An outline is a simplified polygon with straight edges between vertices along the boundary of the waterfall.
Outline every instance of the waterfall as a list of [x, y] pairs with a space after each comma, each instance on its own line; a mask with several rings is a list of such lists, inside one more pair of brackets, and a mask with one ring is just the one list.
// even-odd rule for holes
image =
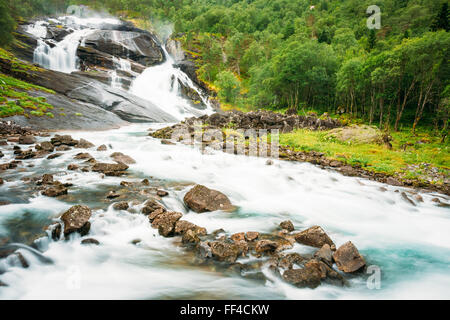
[[[163, 51], [166, 59], [164, 63], [159, 65], [148, 68], [134, 80], [130, 88], [130, 92], [161, 107], [166, 112], [180, 120], [193, 115], [208, 113], [213, 113], [212, 108], [207, 98], [184, 72], [179, 69], [174, 67], [174, 61], [163, 46]], [[188, 88], [196, 92], [207, 107], [206, 110], [200, 110], [192, 106], [187, 99], [181, 96], [179, 81]]]
[[76, 30], [64, 38], [61, 42], [55, 43], [53, 48], [42, 40], [38, 40], [38, 45], [34, 52], [33, 61], [36, 63], [47, 69], [66, 73], [70, 73], [77, 70], [78, 59], [76, 53], [79, 45], [82, 38], [88, 35], [91, 30], [89, 29], [83, 29], [81, 30]]
[[119, 58], [113, 57], [114, 68], [116, 69], [110, 72], [111, 82], [111, 86], [116, 89], [122, 89], [122, 85], [121, 78], [117, 73], [118, 70], [126, 72], [131, 74], [135, 73], [131, 70], [131, 65], [130, 61], [122, 58]]

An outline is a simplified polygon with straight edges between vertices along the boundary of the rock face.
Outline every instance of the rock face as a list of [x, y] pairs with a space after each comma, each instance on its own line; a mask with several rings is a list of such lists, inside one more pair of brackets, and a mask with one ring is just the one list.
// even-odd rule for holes
[[335, 247], [334, 243], [320, 226], [314, 226], [310, 228], [299, 233], [295, 235], [295, 240], [299, 243], [310, 246], [320, 248], [327, 243], [331, 247]]
[[61, 216], [61, 219], [64, 223], [64, 235], [67, 236], [74, 232], [78, 232], [83, 235], [88, 233], [90, 226], [89, 220], [92, 214], [91, 210], [88, 206], [77, 205], [72, 207]]
[[221, 210], [229, 210], [234, 209], [229, 199], [222, 193], [218, 191], [210, 189], [201, 185], [197, 185], [193, 188], [185, 195], [184, 200], [185, 203], [189, 208], [198, 213], [208, 212], [212, 211]]
[[126, 59], [130, 59], [145, 66], [150, 66], [164, 62], [164, 55], [159, 43], [157, 41], [150, 33], [142, 32], [123, 31], [111, 30], [97, 30], [85, 38], [85, 46], [92, 48], [105, 53]]
[[333, 256], [337, 266], [340, 270], [344, 272], [349, 273], [355, 272], [361, 269], [366, 264], [364, 259], [359, 252], [352, 242], [347, 242], [337, 249]]

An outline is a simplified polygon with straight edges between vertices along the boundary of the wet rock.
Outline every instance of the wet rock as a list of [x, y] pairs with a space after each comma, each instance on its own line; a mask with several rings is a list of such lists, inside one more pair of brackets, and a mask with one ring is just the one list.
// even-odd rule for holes
[[244, 240], [240, 240], [238, 241], [234, 241], [234, 243], [238, 249], [239, 251], [239, 255], [243, 256], [243, 257], [247, 256], [247, 254], [249, 251], [249, 247], [248, 243]]
[[52, 152], [54, 151], [54, 147], [53, 144], [48, 141], [46, 141], [41, 143], [37, 145], [36, 146], [36, 150], [42, 150], [48, 152]]
[[335, 247], [334, 243], [320, 226], [314, 226], [295, 235], [295, 240], [299, 243], [310, 246], [320, 248], [325, 244], [329, 244], [331, 248]]
[[134, 159], [120, 152], [116, 152], [110, 155], [110, 157], [115, 161], [120, 163], [129, 164], [135, 164], [136, 162]]
[[166, 139], [162, 139], [161, 142], [161, 144], [168, 145], [174, 145], [176, 144]]
[[278, 248], [278, 243], [274, 241], [268, 240], [261, 240], [256, 243], [255, 250], [257, 254], [272, 253]]
[[157, 195], [160, 197], [164, 197], [169, 195], [170, 194], [166, 191], [162, 190], [157, 190]]
[[148, 179], [144, 179], [140, 182], [145, 186], [149, 186], [150, 184], [149, 180]]
[[416, 201], [420, 202], [424, 202], [424, 200], [422, 196], [420, 195], [416, 195], [415, 197]]
[[168, 237], [173, 235], [175, 230], [175, 225], [178, 220], [182, 217], [182, 214], [178, 212], [164, 212], [160, 214], [152, 221], [152, 226], [153, 228], [157, 228], [161, 236]]
[[235, 242], [239, 241], [243, 241], [247, 240], [245, 238], [245, 233], [243, 232], [239, 233], [236, 233], [230, 236], [231, 240], [235, 241]]
[[36, 140], [34, 136], [30, 135], [23, 135], [19, 137], [19, 139], [18, 143], [24, 145], [30, 145], [36, 143]]
[[317, 251], [314, 255], [314, 257], [320, 260], [325, 262], [330, 265], [332, 265], [333, 261], [333, 253], [330, 246], [328, 244], [324, 244], [321, 249]]
[[405, 200], [405, 201], [413, 206], [417, 206], [416, 205], [408, 196], [405, 192], [402, 192], [401, 195], [402, 199]]
[[62, 184], [60, 183], [56, 183], [51, 187], [50, 187], [42, 192], [43, 195], [45, 196], [52, 197], [56, 197], [67, 194], [68, 193], [68, 189]]
[[3, 185], [4, 183], [4, 181], [1, 177], [0, 179], [0, 185]]
[[79, 153], [74, 156], [74, 159], [81, 160], [87, 159], [91, 159], [93, 157], [88, 153]]
[[254, 232], [250, 231], [246, 233], [246, 240], [249, 241], [253, 241], [257, 239], [258, 239], [259, 235], [260, 235], [259, 232]]
[[274, 164], [273, 160], [269, 159], [270, 160], [267, 160], [265, 164], [268, 165], [273, 165]]
[[16, 159], [21, 160], [25, 160], [33, 158], [36, 156], [36, 152], [32, 151], [34, 150], [29, 149], [29, 150], [18, 152], [18, 156], [17, 154]]
[[294, 231], [294, 228], [295, 230], [293, 223], [289, 220], [287, 220], [282, 222], [281, 221], [280, 226], [281, 228], [286, 230], [290, 232]]
[[59, 146], [54, 149], [57, 151], [68, 151], [72, 149], [73, 148], [63, 145]]
[[348, 273], [356, 272], [366, 265], [364, 258], [359, 254], [359, 252], [352, 242], [348, 241], [336, 250], [336, 251], [333, 255], [334, 260], [339, 270]]
[[192, 230], [188, 230], [183, 234], [182, 239], [182, 243], [187, 244], [193, 244], [198, 243], [201, 241], [196, 232]]
[[93, 165], [92, 170], [95, 172], [100, 172], [105, 174], [106, 175], [114, 175], [121, 174], [130, 167], [123, 163], [118, 163], [114, 164], [110, 163], [97, 163]]
[[4, 157], [4, 155], [2, 151], [0, 151], [0, 158]]
[[86, 206], [80, 205], [75, 205], [65, 212], [61, 217], [61, 219], [64, 223], [64, 235], [67, 236], [74, 232], [79, 232], [82, 234], [86, 234], [90, 227], [89, 220], [92, 214], [92, 212], [90, 208]]
[[285, 254], [280, 257], [278, 262], [278, 266], [284, 269], [292, 269], [294, 265], [295, 264], [299, 266], [305, 261], [305, 258], [300, 255], [301, 254], [295, 253], [291, 253], [289, 254]]
[[19, 252], [15, 252], [14, 254], [18, 260], [18, 261], [23, 268], [29, 268], [29, 264], [28, 262], [23, 255]]
[[60, 223], [58, 223], [52, 228], [51, 235], [51, 236], [54, 241], [58, 241], [60, 238], [62, 230], [62, 227]]
[[69, 135], [62, 135], [64, 136], [59, 135], [55, 135], [52, 139], [51, 137], [51, 143], [55, 146], [59, 146], [63, 145], [70, 146], [76, 146], [78, 143], [78, 141], [74, 139]]
[[114, 199], [120, 197], [120, 194], [119, 194], [114, 191], [110, 191], [107, 195], [106, 198], [109, 199]]
[[81, 242], [81, 244], [86, 245], [100, 245], [100, 242], [98, 240], [91, 238], [87, 238], [89, 239], [83, 239]]
[[197, 235], [205, 236], [207, 233], [206, 229], [202, 227], [200, 227], [190, 222], [184, 220], [180, 220], [176, 222], [174, 231], [176, 235], [182, 235], [186, 233], [186, 232], [190, 230], [194, 231]]
[[95, 145], [92, 143], [86, 140], [81, 138], [76, 145], [77, 148], [81, 148], [85, 149], [94, 147]]
[[7, 141], [5, 140], [0, 140], [0, 146], [4, 146], [8, 145]]
[[236, 260], [239, 254], [239, 250], [237, 246], [235, 244], [231, 244], [224, 241], [214, 241], [209, 243], [209, 245], [211, 249], [212, 256], [219, 261], [227, 262], [230, 263], [234, 263]]
[[53, 175], [49, 174], [44, 174], [41, 179], [37, 183], [37, 185], [50, 185], [54, 184], [54, 179]]
[[185, 195], [184, 200], [185, 203], [189, 208], [198, 213], [220, 210], [229, 210], [234, 209], [229, 199], [222, 193], [218, 191], [210, 189], [201, 185], [197, 185], [193, 188]]
[[75, 164], [69, 164], [67, 168], [68, 170], [73, 171], [77, 170], [79, 169], [79, 165]]
[[122, 201], [122, 202], [115, 203], [113, 206], [114, 209], [117, 210], [128, 210], [129, 206], [127, 202], [126, 201]]
[[212, 252], [211, 247], [210, 247], [208, 242], [200, 242], [197, 247], [197, 252], [200, 257], [204, 259], [208, 258], [212, 258]]
[[50, 155], [46, 158], [50, 160], [53, 159], [60, 157], [64, 154], [62, 153], [55, 153]]
[[390, 185], [397, 186], [402, 186], [402, 183], [398, 180], [392, 177], [388, 177], [386, 180], [386, 183]]
[[165, 212], [166, 210], [164, 206], [159, 203], [155, 200], [153, 199], [149, 199], [144, 205], [141, 212], [146, 215], [149, 215], [158, 210], [162, 212]]
[[107, 146], [103, 144], [104, 145], [99, 146], [97, 149], [97, 151], [107, 151]]
[[286, 270], [283, 274], [283, 279], [289, 283], [301, 288], [305, 287], [314, 288], [318, 287], [321, 283], [321, 279], [322, 279], [320, 271], [313, 267], [307, 267], [300, 269], [292, 269]]

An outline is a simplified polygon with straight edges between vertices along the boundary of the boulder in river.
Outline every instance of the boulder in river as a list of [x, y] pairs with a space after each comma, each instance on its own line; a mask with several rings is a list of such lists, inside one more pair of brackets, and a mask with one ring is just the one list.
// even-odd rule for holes
[[120, 163], [129, 164], [135, 164], [136, 162], [134, 159], [120, 152], [115, 152], [109, 156], [115, 161]]
[[85, 148], [83, 149], [91, 148], [95, 146], [94, 144], [84, 139], [80, 139], [76, 146], [78, 148]]
[[70, 146], [76, 146], [78, 143], [78, 141], [74, 139], [69, 135], [56, 135], [52, 138], [51, 139], [51, 143], [55, 146], [59, 146], [63, 145]]
[[80, 205], [75, 205], [65, 212], [61, 217], [61, 219], [64, 223], [64, 235], [67, 236], [74, 232], [79, 232], [82, 234], [87, 234], [89, 230], [90, 226], [89, 220], [92, 214], [92, 212], [90, 208], [86, 206]]
[[221, 210], [230, 210], [234, 208], [227, 196], [220, 192], [219, 191], [210, 189], [202, 185], [197, 185], [193, 188], [185, 195], [184, 200], [185, 203], [189, 208], [198, 213], [208, 212], [212, 211]]
[[290, 232], [294, 231], [294, 227], [293, 223], [289, 220], [288, 220], [281, 222], [280, 225], [281, 228], [286, 230]]
[[319, 270], [311, 266], [306, 267], [299, 269], [292, 269], [286, 270], [283, 274], [283, 279], [288, 282], [298, 287], [304, 287], [315, 288], [319, 286], [321, 282], [322, 276]]
[[329, 244], [324, 244], [321, 249], [317, 251], [314, 255], [316, 258], [327, 263], [327, 264], [332, 265], [333, 261], [333, 253]]
[[184, 235], [187, 231], [191, 230], [195, 232], [197, 234], [203, 236], [207, 234], [206, 228], [200, 227], [188, 221], [182, 220], [180, 220], [176, 222], [175, 227], [175, 231], [174, 229], [175, 234]]
[[325, 244], [329, 244], [331, 248], [336, 248], [333, 242], [330, 238], [320, 226], [314, 226], [307, 229], [295, 235], [295, 240], [299, 243], [310, 246], [320, 248]]
[[164, 212], [160, 214], [152, 221], [152, 226], [153, 228], [157, 228], [161, 236], [168, 237], [173, 235], [175, 230], [175, 225], [178, 220], [182, 217], [182, 214], [178, 212]]
[[34, 136], [30, 135], [23, 135], [19, 137], [19, 144], [26, 145], [30, 145], [36, 143], [36, 140]]
[[43, 191], [42, 194], [45, 196], [52, 197], [56, 197], [67, 194], [68, 193], [68, 189], [61, 183], [59, 182], [55, 182], [52, 186]]
[[122, 173], [129, 168], [126, 164], [122, 163], [95, 163], [92, 169], [95, 172], [99, 172], [103, 173], [107, 175], [114, 175]]
[[113, 206], [114, 209], [117, 210], [127, 210], [129, 207], [128, 202], [124, 201], [116, 203]]
[[81, 244], [86, 245], [100, 245], [100, 242], [98, 240], [91, 238], [86, 238], [88, 239], [83, 239], [81, 242]]
[[99, 146], [97, 149], [97, 151], [107, 151], [107, 146], [103, 144], [104, 145]]
[[234, 263], [239, 255], [239, 251], [238, 247], [234, 244], [228, 243], [224, 241], [214, 241], [209, 243], [209, 245], [211, 249], [211, 253], [214, 258], [220, 261], [222, 261], [230, 263]]
[[255, 250], [257, 254], [272, 253], [278, 248], [278, 243], [274, 241], [268, 240], [261, 240], [256, 243]]
[[54, 151], [54, 147], [52, 143], [48, 141], [45, 141], [41, 143], [37, 145], [36, 144], [36, 149], [39, 150], [47, 151], [48, 152], [52, 152]]
[[366, 263], [364, 259], [352, 242], [348, 241], [337, 249], [333, 256], [334, 259], [339, 270], [348, 273], [356, 272], [357, 271], [364, 267]]

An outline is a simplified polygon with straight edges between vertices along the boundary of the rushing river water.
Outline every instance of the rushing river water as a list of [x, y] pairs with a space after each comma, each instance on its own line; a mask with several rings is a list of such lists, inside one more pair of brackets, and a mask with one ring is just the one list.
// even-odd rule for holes
[[[186, 145], [163, 145], [159, 140], [149, 137], [147, 129], [160, 127], [168, 124], [140, 124], [102, 132], [69, 132], [75, 139], [84, 138], [98, 146], [104, 144], [110, 146], [107, 153], [92, 148], [87, 151], [99, 162], [110, 162], [109, 153], [122, 152], [136, 160], [136, 164], [131, 165], [125, 177], [101, 177], [100, 173], [67, 171], [67, 165], [76, 162], [73, 158], [81, 149], [74, 149], [53, 160], [43, 159], [24, 160], [23, 170], [9, 170], [1, 173], [5, 183], [0, 186], [0, 201], [10, 201], [9, 205], [0, 206], [0, 238], [19, 243], [35, 243], [42, 256], [24, 248], [18, 249], [30, 266], [24, 269], [13, 257], [0, 260], [0, 281], [8, 285], [0, 288], [0, 299], [267, 299], [343, 299], [450, 298], [450, 211], [430, 201], [435, 197], [448, 198], [437, 194], [421, 194], [424, 200], [413, 205], [403, 199], [399, 188], [357, 178], [349, 177], [308, 164], [275, 160], [273, 165], [266, 165], [266, 159], [233, 155], [211, 150], [205, 153]], [[340, 287], [324, 284], [315, 289], [298, 289], [277, 278], [266, 267], [262, 268], [263, 276], [254, 271], [240, 274], [211, 265], [200, 265], [192, 253], [180, 245], [180, 238], [163, 238], [150, 224], [147, 217], [138, 213], [143, 204], [130, 202], [132, 212], [113, 210], [113, 202], [105, 198], [109, 190], [119, 190], [121, 180], [138, 182], [148, 178], [152, 186], [170, 191], [161, 202], [171, 210], [183, 212], [183, 218], [207, 229], [209, 233], [222, 228], [228, 235], [245, 231], [273, 232], [281, 221], [291, 219], [298, 231], [314, 225], [321, 225], [338, 246], [351, 239], [365, 257], [369, 266], [375, 266], [381, 270], [380, 289], [369, 289], [366, 281], [370, 275], [361, 275], [349, 278], [349, 287]], [[135, 80], [131, 87], [132, 92], [155, 103], [178, 118], [191, 115], [186, 102], [179, 95], [178, 80], [196, 89], [188, 77], [172, 66], [170, 56], [164, 64], [148, 69]], [[101, 242], [99, 246], [80, 245], [80, 235], [73, 234], [68, 241], [53, 241], [43, 230], [74, 204], [87, 205], [93, 209], [91, 232], [83, 238], [94, 238]], [[187, 210], [182, 201], [184, 194], [196, 183], [219, 190], [227, 195], [238, 210], [232, 213], [218, 212], [199, 214]], [[28, 177], [38, 177], [45, 173], [52, 173], [58, 181], [73, 183], [68, 195], [56, 199], [43, 196], [33, 190], [30, 183], [21, 180]], [[75, 44], [46, 51], [42, 42], [36, 52], [51, 59], [53, 53], [61, 58], [54, 68], [67, 73], [74, 69], [76, 48], [83, 38], [74, 33]], [[45, 34], [45, 24], [39, 23], [29, 31], [42, 38]], [[289, 252], [312, 253], [313, 248], [297, 244]], [[7, 162], [13, 159], [12, 145], [1, 149], [6, 156], [0, 161]], [[118, 60], [119, 69], [130, 69], [125, 61]], [[251, 257], [237, 260], [247, 264], [257, 258]], [[121, 87], [114, 77], [111, 85]], [[68, 66], [60, 61], [71, 61]]]
[[[382, 191], [379, 183], [348, 177], [307, 164], [275, 161], [274, 165], [268, 166], [265, 159], [234, 155], [213, 151], [203, 154], [193, 147], [182, 145], [162, 145], [159, 140], [147, 136], [148, 125], [133, 125], [117, 130], [101, 132], [74, 132], [72, 137], [88, 139], [97, 145], [105, 144], [134, 158], [138, 162], [130, 166], [128, 177], [101, 177], [96, 173], [65, 172], [67, 165], [74, 162], [73, 157], [79, 150], [73, 150], [54, 160], [27, 160], [36, 165], [27, 172], [12, 172], [0, 190], [3, 198], [16, 199], [21, 204], [12, 204], [0, 207], [0, 237], [18, 237], [27, 230], [30, 219], [36, 229], [42, 228], [74, 203], [85, 204], [97, 209], [91, 218], [92, 226], [89, 236], [100, 241], [101, 246], [82, 246], [78, 235], [67, 241], [54, 242], [45, 237], [38, 242], [44, 256], [54, 260], [53, 264], [45, 264], [24, 249], [19, 250], [30, 263], [30, 268], [24, 269], [5, 259], [0, 262], [0, 269], [6, 271], [0, 277], [10, 287], [0, 287], [0, 298], [88, 299], [111, 298], [129, 299], [204, 298], [292, 299], [315, 298], [449, 298], [450, 274], [450, 217], [448, 209], [435, 206], [431, 200], [436, 194], [422, 194], [425, 201], [414, 206], [403, 200], [396, 187], [384, 185], [387, 191]], [[321, 225], [338, 246], [348, 240], [353, 241], [370, 264], [380, 266], [382, 275], [381, 289], [368, 290], [365, 276], [350, 278], [350, 286], [345, 288], [323, 285], [316, 289], [297, 289], [272, 276], [268, 270], [262, 269], [270, 280], [259, 280], [255, 277], [238, 275], [196, 265], [190, 252], [179, 245], [179, 238], [163, 238], [153, 229], [144, 215], [116, 210], [105, 199], [106, 191], [118, 187], [121, 180], [138, 181], [149, 178], [152, 185], [164, 188], [171, 194], [162, 201], [167, 207], [184, 213], [183, 218], [206, 228], [210, 232], [222, 228], [229, 234], [244, 231], [272, 232], [282, 220], [291, 219], [298, 231], [313, 225]], [[234, 213], [219, 212], [198, 214], [186, 210], [181, 200], [193, 183], [199, 183], [224, 192], [239, 209]], [[40, 174], [46, 172], [59, 173], [56, 178], [62, 182], [74, 183], [68, 196], [60, 200], [26, 194], [27, 186], [18, 178], [33, 175], [35, 171]], [[94, 148], [88, 152], [99, 161], [110, 161], [108, 152], [97, 152]], [[313, 249], [297, 243], [291, 251], [305, 253]], [[142, 240], [137, 246], [131, 243], [136, 239]]]

